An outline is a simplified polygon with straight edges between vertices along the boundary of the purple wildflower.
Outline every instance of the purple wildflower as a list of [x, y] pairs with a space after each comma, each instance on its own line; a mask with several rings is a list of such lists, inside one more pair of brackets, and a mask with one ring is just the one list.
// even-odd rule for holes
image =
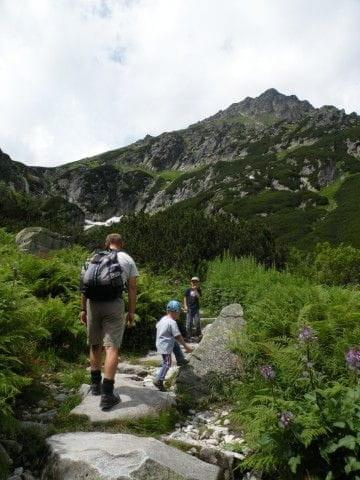
[[294, 418], [294, 414], [292, 412], [288, 411], [284, 411], [279, 414], [279, 425], [283, 428], [287, 428]]
[[359, 371], [360, 373], [360, 349], [359, 347], [355, 347], [350, 349], [349, 350], [345, 355], [346, 361], [350, 369]]
[[274, 379], [276, 375], [275, 371], [271, 365], [265, 365], [259, 368], [260, 372], [260, 373], [263, 377], [266, 380], [270, 381]]
[[307, 326], [306, 326], [302, 328], [301, 328], [299, 332], [298, 338], [300, 342], [304, 343], [308, 343], [312, 341], [317, 339], [316, 334], [316, 333], [311, 327]]

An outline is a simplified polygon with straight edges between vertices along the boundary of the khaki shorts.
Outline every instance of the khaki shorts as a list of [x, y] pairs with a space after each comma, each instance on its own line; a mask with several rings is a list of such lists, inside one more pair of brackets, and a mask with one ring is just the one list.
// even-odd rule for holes
[[125, 326], [124, 303], [123, 299], [120, 298], [115, 300], [98, 302], [90, 300], [87, 301], [87, 323], [88, 345], [99, 345], [120, 347], [122, 342]]

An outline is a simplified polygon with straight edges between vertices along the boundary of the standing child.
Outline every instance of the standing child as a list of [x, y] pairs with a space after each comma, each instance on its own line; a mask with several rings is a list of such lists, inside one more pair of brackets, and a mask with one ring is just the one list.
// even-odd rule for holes
[[193, 329], [195, 326], [195, 336], [200, 339], [202, 334], [201, 330], [200, 313], [200, 299], [202, 292], [200, 286], [200, 279], [197, 277], [192, 277], [191, 282], [190, 288], [186, 289], [184, 296], [184, 310], [186, 313], [186, 335], [188, 340], [192, 337], [193, 333]]
[[162, 365], [158, 374], [153, 383], [160, 391], [165, 391], [164, 382], [167, 373], [171, 366], [171, 360], [174, 347], [175, 341], [184, 346], [185, 350], [189, 353], [192, 352], [192, 348], [184, 341], [177, 324], [181, 310], [181, 303], [175, 300], [171, 300], [167, 306], [167, 314], [158, 321], [156, 326], [157, 330], [156, 344], [157, 350], [162, 356]]

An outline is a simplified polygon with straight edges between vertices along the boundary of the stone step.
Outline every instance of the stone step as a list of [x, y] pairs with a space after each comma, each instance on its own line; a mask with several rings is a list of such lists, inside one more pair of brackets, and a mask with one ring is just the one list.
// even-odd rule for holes
[[77, 432], [54, 435], [48, 439], [51, 455], [49, 463], [42, 476], [42, 480], [81, 480], [85, 479], [90, 480], [222, 480], [223, 476], [219, 467], [204, 462], [192, 456], [150, 437], [145, 438], [127, 434], [115, 434], [99, 432]]
[[73, 415], [79, 415], [86, 416], [92, 423], [107, 422], [117, 420], [135, 419], [147, 416], [167, 409], [175, 403], [174, 393], [168, 392], [161, 392], [151, 385], [144, 386], [141, 378], [135, 379], [134, 375], [116, 374], [115, 379], [115, 392], [119, 394], [121, 399], [121, 403], [115, 406], [109, 411], [103, 412], [99, 406], [100, 396], [93, 396], [89, 391], [89, 385], [83, 385], [79, 391], [83, 396], [83, 401], [70, 412]]

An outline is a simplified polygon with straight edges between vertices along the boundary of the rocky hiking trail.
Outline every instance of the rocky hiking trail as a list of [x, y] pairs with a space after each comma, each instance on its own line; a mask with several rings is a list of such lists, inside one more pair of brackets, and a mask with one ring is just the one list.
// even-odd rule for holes
[[[244, 323], [242, 308], [236, 304], [224, 308], [217, 319], [205, 327], [202, 340], [188, 357], [188, 365], [181, 367], [172, 366], [167, 382], [170, 387], [167, 392], [161, 392], [152, 385], [153, 376], [161, 360], [155, 351], [144, 357], [137, 359], [137, 363], [119, 363], [115, 386], [123, 401], [107, 413], [99, 409], [99, 397], [90, 396], [89, 385], [82, 385], [79, 392], [82, 401], [71, 410], [69, 427], [65, 433], [57, 433], [48, 437], [47, 442], [49, 453], [45, 467], [41, 475], [41, 480], [230, 480], [237, 478], [256, 479], [256, 475], [234, 476], [234, 466], [246, 456], [248, 450], [239, 432], [233, 430], [229, 416], [231, 407], [222, 405], [203, 408], [197, 411], [195, 406], [184, 416], [175, 411], [181, 394], [187, 394], [194, 400], [204, 400], [210, 392], [211, 378], [224, 374], [228, 377], [239, 374], [241, 367], [237, 356], [230, 352], [228, 346], [231, 333], [240, 331]], [[165, 412], [179, 416], [174, 430], [155, 437], [133, 434], [134, 426], [150, 418], [155, 421]], [[39, 413], [35, 419], [46, 431], [47, 425], [56, 414], [56, 410]], [[15, 480], [32, 480], [30, 473], [27, 477], [19, 469], [8, 479]], [[67, 397], [65, 392], [55, 392], [59, 402]], [[86, 432], [82, 431], [78, 419], [84, 422]], [[126, 428], [127, 422], [131, 422], [132, 431]]]

